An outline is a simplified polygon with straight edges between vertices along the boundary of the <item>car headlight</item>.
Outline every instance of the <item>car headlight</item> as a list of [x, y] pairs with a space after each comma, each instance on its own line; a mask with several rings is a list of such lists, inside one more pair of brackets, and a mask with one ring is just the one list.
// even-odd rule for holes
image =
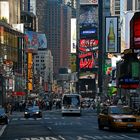
[[28, 112], [25, 112], [25, 114], [28, 114]]
[[117, 122], [122, 122], [122, 119], [115, 119], [112, 121]]
[[36, 112], [37, 115], [39, 112]]
[[140, 119], [136, 119], [136, 122], [140, 122]]

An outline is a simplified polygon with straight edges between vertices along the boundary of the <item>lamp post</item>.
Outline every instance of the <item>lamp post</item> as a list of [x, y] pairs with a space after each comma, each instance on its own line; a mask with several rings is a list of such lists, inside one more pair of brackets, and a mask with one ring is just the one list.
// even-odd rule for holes
[[[140, 51], [137, 55], [137, 59], [139, 60], [139, 70], [140, 68]], [[140, 94], [140, 70], [139, 73], [139, 86], [138, 91]], [[139, 93], [139, 97], [140, 99], [140, 95]]]

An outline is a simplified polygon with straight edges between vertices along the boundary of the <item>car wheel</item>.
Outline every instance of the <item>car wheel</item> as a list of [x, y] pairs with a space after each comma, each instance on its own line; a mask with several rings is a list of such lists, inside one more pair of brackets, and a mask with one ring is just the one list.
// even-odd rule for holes
[[100, 120], [98, 120], [98, 126], [99, 130], [103, 130], [104, 128], [103, 124], [102, 126]]
[[112, 127], [111, 121], [109, 124], [109, 130], [112, 131], [115, 129]]
[[140, 132], [140, 128], [138, 128], [137, 131]]

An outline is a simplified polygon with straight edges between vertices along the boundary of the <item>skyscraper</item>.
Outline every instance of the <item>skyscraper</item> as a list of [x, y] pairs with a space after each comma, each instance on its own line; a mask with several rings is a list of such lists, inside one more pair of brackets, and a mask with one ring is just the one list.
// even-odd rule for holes
[[68, 68], [70, 65], [69, 66], [70, 44], [70, 25], [71, 11], [71, 7], [66, 5], [64, 2], [56, 0], [47, 0], [49, 1], [43, 0], [37, 0], [37, 9], [38, 25], [38, 31], [40, 32], [44, 32], [46, 35], [48, 43], [48, 47], [51, 51], [54, 59], [54, 73], [58, 73], [59, 68], [64, 67]]

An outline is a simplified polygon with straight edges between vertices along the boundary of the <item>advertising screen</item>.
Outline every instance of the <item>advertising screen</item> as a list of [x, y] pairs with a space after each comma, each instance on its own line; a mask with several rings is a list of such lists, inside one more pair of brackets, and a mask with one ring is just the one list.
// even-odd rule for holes
[[28, 53], [28, 90], [32, 90], [33, 88], [33, 83], [32, 79], [33, 81], [32, 77], [33, 79], [32, 74], [33, 74], [32, 67], [32, 61], [33, 63], [32, 57], [32, 53]]
[[92, 93], [96, 91], [96, 86], [95, 79], [81, 79], [80, 82], [80, 86], [81, 84], [80, 89], [81, 93]]
[[81, 1], [80, 5], [80, 9], [79, 26], [79, 36], [80, 36], [78, 52], [79, 54], [79, 79], [95, 79], [95, 70], [98, 66], [98, 29], [98, 6], [96, 2], [90, 1], [86, 0], [88, 1]]
[[39, 33], [37, 34], [38, 40], [38, 48], [39, 50], [43, 49], [47, 49], [47, 42], [46, 35], [44, 34]]
[[116, 17], [112, 17], [112, 16], [110, 17], [106, 17], [106, 52], [109, 53], [117, 53], [118, 51], [118, 18]]
[[97, 28], [98, 30], [98, 7], [94, 5], [81, 5], [80, 8], [80, 18], [79, 20], [80, 24], [79, 22], [80, 26], [80, 39], [84, 38], [91, 39], [97, 39], [98, 32]]
[[71, 21], [71, 53], [76, 53], [76, 43], [77, 45], [76, 39], [77, 41], [76, 34], [76, 18], [72, 18]]
[[35, 53], [38, 49], [39, 44], [38, 41], [38, 33], [31, 31], [27, 31], [25, 32], [25, 36], [26, 50], [28, 52], [34, 52], [35, 50]]
[[130, 48], [135, 49], [140, 49], [140, 12], [136, 12], [130, 22], [130, 46], [131, 44]]

